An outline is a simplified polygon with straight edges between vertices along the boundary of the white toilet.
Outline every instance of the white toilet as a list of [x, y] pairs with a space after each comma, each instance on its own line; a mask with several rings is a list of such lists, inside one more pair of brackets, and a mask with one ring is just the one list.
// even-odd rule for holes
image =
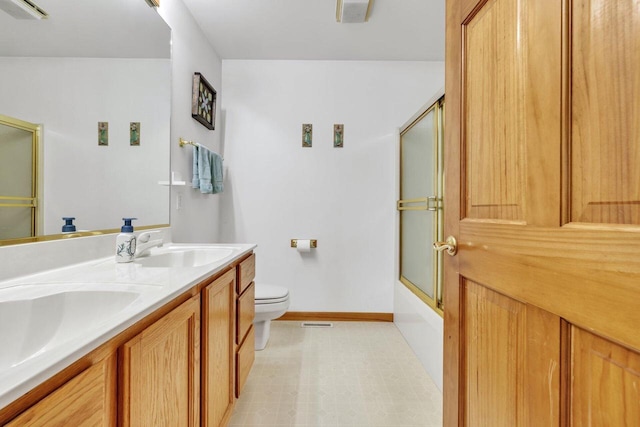
[[290, 303], [288, 289], [279, 286], [255, 283], [255, 316], [254, 320], [255, 340], [255, 350], [263, 350], [266, 346], [269, 339], [271, 321], [280, 317], [287, 311]]

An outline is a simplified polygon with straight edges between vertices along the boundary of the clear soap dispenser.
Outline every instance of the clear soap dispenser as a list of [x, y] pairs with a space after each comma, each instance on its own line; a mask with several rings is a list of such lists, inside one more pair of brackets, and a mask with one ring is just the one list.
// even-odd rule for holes
[[133, 232], [132, 220], [136, 220], [138, 218], [123, 218], [124, 224], [121, 228], [121, 233], [117, 235], [116, 244], [116, 262], [122, 263], [131, 262], [134, 258], [136, 247], [136, 238]]

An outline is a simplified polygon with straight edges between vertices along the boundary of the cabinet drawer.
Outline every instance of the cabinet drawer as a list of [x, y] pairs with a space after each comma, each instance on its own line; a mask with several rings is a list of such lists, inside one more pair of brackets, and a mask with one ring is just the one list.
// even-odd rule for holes
[[252, 326], [255, 315], [255, 285], [253, 282], [237, 300], [237, 307], [236, 314], [237, 318], [236, 322], [237, 326], [236, 333], [236, 343], [240, 344], [251, 326]]
[[255, 336], [253, 327], [251, 327], [244, 341], [238, 350], [236, 357], [236, 397], [239, 397], [249, 374], [255, 359]]
[[237, 271], [238, 271], [237, 284], [237, 294], [241, 295], [246, 288], [252, 283], [255, 277], [255, 254], [253, 254], [239, 264]]

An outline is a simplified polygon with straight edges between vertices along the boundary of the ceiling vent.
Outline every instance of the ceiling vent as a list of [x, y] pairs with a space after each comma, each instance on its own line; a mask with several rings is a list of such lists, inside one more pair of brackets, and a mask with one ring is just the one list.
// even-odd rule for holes
[[369, 16], [370, 11], [373, 0], [337, 0], [336, 17], [337, 22], [346, 23], [363, 23], [367, 21]]
[[17, 19], [44, 19], [48, 18], [48, 14], [45, 11], [30, 0], [0, 0], [0, 9]]

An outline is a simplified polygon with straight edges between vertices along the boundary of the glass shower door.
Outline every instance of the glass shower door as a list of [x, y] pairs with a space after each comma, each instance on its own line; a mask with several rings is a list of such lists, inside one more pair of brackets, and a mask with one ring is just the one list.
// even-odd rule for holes
[[407, 126], [401, 133], [400, 199], [397, 204], [400, 215], [400, 280], [417, 295], [438, 312], [442, 314], [441, 281], [441, 255], [432, 250], [433, 242], [442, 239], [442, 126], [443, 100], [441, 99], [430, 107], [414, 121]]
[[37, 140], [38, 126], [5, 116], [0, 115], [0, 240], [22, 238], [35, 236], [36, 230], [37, 186], [36, 178]]

